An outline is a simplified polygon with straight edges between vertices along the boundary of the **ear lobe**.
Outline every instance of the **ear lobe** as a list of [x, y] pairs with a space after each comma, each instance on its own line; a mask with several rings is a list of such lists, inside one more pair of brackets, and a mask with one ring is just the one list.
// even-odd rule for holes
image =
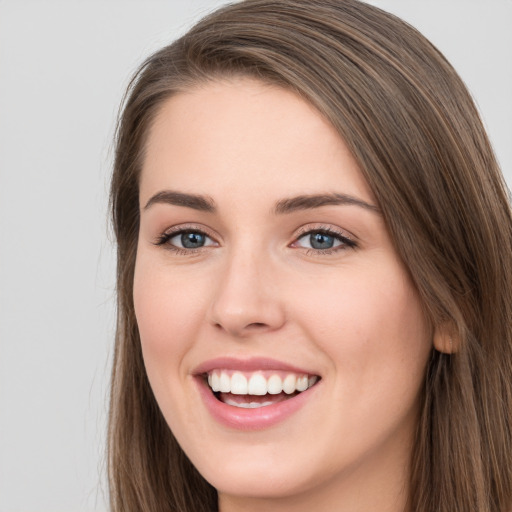
[[446, 354], [451, 354], [456, 353], [459, 349], [459, 345], [458, 336], [455, 336], [453, 326], [445, 323], [438, 326], [436, 326], [433, 338], [433, 344], [435, 349], [440, 352]]

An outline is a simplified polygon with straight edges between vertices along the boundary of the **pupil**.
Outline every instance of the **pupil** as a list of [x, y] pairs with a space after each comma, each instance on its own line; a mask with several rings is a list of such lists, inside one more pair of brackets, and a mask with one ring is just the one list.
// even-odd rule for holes
[[332, 236], [321, 233], [318, 233], [310, 235], [310, 240], [311, 246], [315, 249], [329, 249], [333, 247], [334, 243], [334, 237]]
[[188, 248], [196, 248], [204, 246], [205, 239], [204, 235], [194, 232], [190, 232], [188, 233], [183, 233], [181, 236], [181, 242], [183, 247]]

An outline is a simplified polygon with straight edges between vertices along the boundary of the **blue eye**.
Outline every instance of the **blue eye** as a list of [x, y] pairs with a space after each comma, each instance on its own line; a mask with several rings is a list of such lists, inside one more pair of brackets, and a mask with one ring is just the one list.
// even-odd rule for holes
[[309, 234], [309, 242], [312, 248], [317, 249], [329, 249], [333, 248], [336, 241], [333, 236], [318, 232], [319, 233]]
[[181, 230], [163, 234], [156, 240], [156, 245], [168, 245], [170, 249], [191, 250], [200, 249], [204, 247], [211, 246], [217, 244], [211, 238], [201, 231], [188, 229], [189, 230]]
[[181, 247], [191, 249], [199, 248], [204, 246], [207, 237], [202, 233], [196, 232], [184, 232], [171, 238], [170, 241], [176, 239], [176, 241], [172, 244]]
[[323, 229], [319, 230], [312, 230], [307, 232], [298, 238], [294, 245], [300, 247], [320, 251], [341, 250], [347, 248], [351, 248], [356, 247], [356, 243], [347, 237], [342, 235], [342, 234]]

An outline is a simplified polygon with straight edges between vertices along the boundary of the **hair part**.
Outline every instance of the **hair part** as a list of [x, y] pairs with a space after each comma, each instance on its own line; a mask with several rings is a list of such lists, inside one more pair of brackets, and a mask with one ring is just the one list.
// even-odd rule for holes
[[217, 511], [216, 492], [198, 473], [182, 451], [160, 413], [145, 373], [133, 303], [133, 280], [139, 224], [138, 186], [148, 134], [162, 104], [172, 95], [215, 80], [241, 75], [290, 89], [314, 106], [337, 130], [356, 159], [379, 204], [396, 249], [416, 285], [432, 329], [448, 328], [456, 341], [456, 354], [449, 355], [433, 350], [424, 384], [422, 409], [411, 464], [409, 506], [416, 512], [508, 512], [512, 504], [512, 243], [512, 217], [507, 189], [475, 106], [461, 79], [437, 49], [411, 26], [380, 9], [355, 0], [248, 0], [224, 7], [205, 18], [180, 39], [147, 58], [130, 83], [118, 123], [111, 200], [113, 224], [117, 240], [118, 317], [108, 438], [111, 503], [112, 511]]

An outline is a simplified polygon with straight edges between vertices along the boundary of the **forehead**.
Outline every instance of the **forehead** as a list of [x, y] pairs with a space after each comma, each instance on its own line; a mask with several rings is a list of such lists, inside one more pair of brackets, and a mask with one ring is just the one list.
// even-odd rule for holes
[[178, 189], [184, 192], [200, 193], [212, 196], [232, 194], [254, 197], [256, 191], [270, 199], [301, 193], [329, 192], [333, 189], [372, 201], [372, 196], [356, 162], [338, 133], [320, 114], [316, 109], [289, 90], [245, 78], [211, 82], [174, 95], [162, 105], [150, 130], [140, 184], [141, 200], [165, 188]]

